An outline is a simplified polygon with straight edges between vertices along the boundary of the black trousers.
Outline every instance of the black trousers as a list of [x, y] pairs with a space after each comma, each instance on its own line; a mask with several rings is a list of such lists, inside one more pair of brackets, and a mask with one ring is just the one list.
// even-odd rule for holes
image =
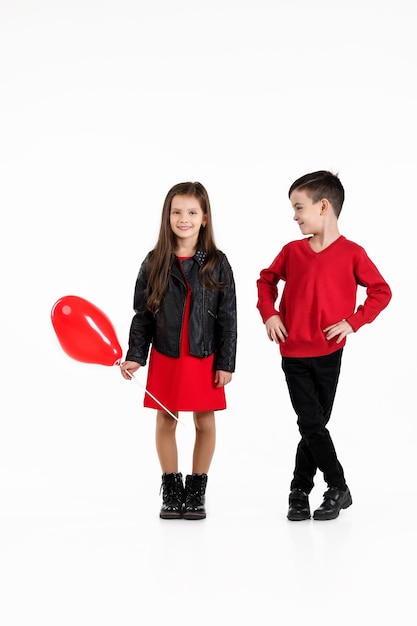
[[296, 358], [282, 357], [282, 368], [284, 372], [292, 405], [297, 415], [297, 422], [301, 438], [297, 448], [295, 460], [295, 467], [291, 484], [291, 489], [298, 488], [308, 493], [312, 490], [317, 469], [323, 472], [324, 479], [328, 486], [332, 486], [344, 490], [346, 486], [343, 469], [338, 459], [334, 445], [329, 432], [326, 426], [330, 418], [338, 382], [342, 356], [342, 349], [329, 355], [309, 358]]

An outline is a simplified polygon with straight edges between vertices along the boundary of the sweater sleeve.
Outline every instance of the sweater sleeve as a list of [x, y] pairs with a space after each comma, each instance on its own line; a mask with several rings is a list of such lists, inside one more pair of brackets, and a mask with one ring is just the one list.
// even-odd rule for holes
[[363, 248], [359, 248], [359, 253], [355, 262], [354, 270], [357, 284], [366, 288], [366, 297], [363, 303], [358, 306], [354, 314], [347, 318], [348, 323], [350, 324], [355, 332], [366, 323], [371, 323], [383, 309], [387, 306], [391, 299], [392, 295], [390, 287], [384, 279], [377, 268], [368, 256]]
[[285, 279], [284, 271], [285, 261], [285, 247], [277, 256], [269, 267], [261, 271], [259, 279], [257, 281], [257, 288], [258, 296], [257, 307], [264, 323], [272, 316], [280, 314], [275, 305], [278, 298], [278, 282]]

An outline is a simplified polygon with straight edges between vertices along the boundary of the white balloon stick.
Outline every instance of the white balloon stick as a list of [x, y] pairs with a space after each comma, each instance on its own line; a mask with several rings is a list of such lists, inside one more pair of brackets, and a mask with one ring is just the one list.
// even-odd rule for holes
[[147, 388], [138, 381], [132, 373], [127, 370], [125, 370], [131, 378], [132, 379], [150, 396], [153, 400], [159, 404], [161, 408], [165, 410], [169, 415], [175, 419], [175, 420], [183, 425], [185, 425], [184, 423], [179, 420], [177, 416], [176, 416], [168, 409], [150, 392], [149, 392]]

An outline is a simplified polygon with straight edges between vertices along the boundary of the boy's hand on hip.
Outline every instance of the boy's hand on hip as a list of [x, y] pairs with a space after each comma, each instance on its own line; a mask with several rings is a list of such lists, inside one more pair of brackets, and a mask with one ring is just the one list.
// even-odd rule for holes
[[340, 343], [350, 333], [354, 332], [352, 327], [345, 319], [335, 324], [326, 327], [323, 331], [327, 340], [331, 340], [337, 336], [336, 343]]
[[268, 338], [276, 343], [283, 343], [288, 336], [288, 332], [279, 315], [278, 314], [272, 316], [266, 320], [265, 325], [267, 333]]

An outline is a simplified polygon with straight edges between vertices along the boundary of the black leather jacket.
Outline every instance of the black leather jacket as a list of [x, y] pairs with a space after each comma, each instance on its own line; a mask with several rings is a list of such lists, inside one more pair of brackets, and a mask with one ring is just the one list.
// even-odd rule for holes
[[[199, 249], [193, 257], [182, 262], [183, 269], [192, 290], [189, 325], [190, 352], [193, 356], [206, 357], [215, 353], [214, 369], [234, 372], [235, 366], [237, 335], [237, 319], [235, 286], [232, 269], [225, 254], [221, 252], [220, 257], [215, 267], [215, 278], [226, 285], [225, 290], [204, 289], [199, 279], [199, 271], [205, 260], [205, 253]], [[155, 316], [146, 308], [147, 268], [149, 253], [140, 268], [136, 283], [134, 297], [134, 306], [135, 314], [132, 320], [129, 337], [129, 346], [126, 359], [145, 365], [151, 342], [157, 351], [170, 357], [179, 357], [182, 326], [186, 300], [187, 288], [177, 258], [173, 256], [168, 286], [160, 308]]]

